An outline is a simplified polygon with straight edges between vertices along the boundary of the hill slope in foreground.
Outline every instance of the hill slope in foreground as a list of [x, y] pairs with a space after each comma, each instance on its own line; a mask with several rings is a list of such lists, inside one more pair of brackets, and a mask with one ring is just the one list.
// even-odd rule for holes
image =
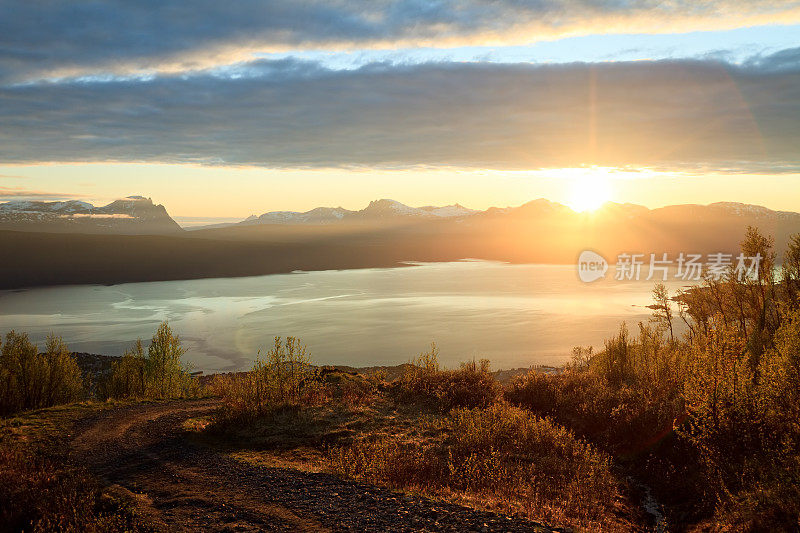
[[[325, 448], [347, 442], [359, 433], [380, 437], [380, 424], [392, 423], [403, 432], [415, 428], [419, 411], [391, 407], [355, 407], [331, 414], [320, 411], [314, 417], [297, 419], [290, 413], [274, 419], [264, 427], [227, 438], [203, 431], [219, 405], [218, 398], [186, 400], [76, 404], [25, 413], [0, 424], [0, 462], [8, 462], [8, 442], [45, 446], [36, 453], [26, 452], [29, 457], [49, 457], [52, 472], [46, 478], [61, 483], [79, 483], [84, 505], [110, 513], [126, 528], [102, 528], [106, 531], [314, 531], [386, 531], [565, 532], [573, 529], [532, 520], [517, 512], [505, 511], [494, 502], [465, 499], [456, 494], [433, 495], [421, 489], [402, 492], [364, 482], [345, 479], [327, 466]], [[622, 515], [642, 518], [635, 509], [620, 510], [611, 531], [636, 530], [636, 524]], [[20, 475], [19, 466], [12, 461], [4, 466], [0, 477]], [[33, 496], [47, 506], [48, 491]], [[57, 506], [44, 510], [45, 516], [61, 512]], [[29, 477], [35, 463], [22, 466]], [[39, 512], [31, 502], [31, 513]]]

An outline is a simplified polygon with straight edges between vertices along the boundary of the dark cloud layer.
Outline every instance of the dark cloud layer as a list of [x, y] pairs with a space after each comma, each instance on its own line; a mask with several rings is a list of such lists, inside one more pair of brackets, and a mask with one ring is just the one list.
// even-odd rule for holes
[[237, 50], [254, 51], [271, 47], [284, 48], [410, 44], [451, 44], [490, 40], [519, 43], [560, 35], [602, 31], [620, 32], [707, 29], [734, 24], [790, 22], [800, 17], [800, 2], [793, 0], [647, 0], [632, 2], [616, 0], [366, 0], [140, 0], [76, 0], [67, 2], [52, 0], [3, 0], [0, 4], [0, 80], [17, 81], [75, 69], [87, 71], [160, 68], [164, 62], [176, 62], [182, 65], [223, 61]]
[[291, 60], [253, 62], [239, 67], [234, 78], [211, 72], [99, 83], [77, 82], [0, 88], [0, 160], [7, 162], [73, 161], [145, 161], [297, 167], [362, 166], [403, 167], [421, 165], [506, 169], [521, 169], [592, 164], [778, 172], [800, 170], [800, 49], [793, 49], [736, 66], [714, 61], [668, 61], [545, 66], [480, 64], [372, 65], [353, 71], [331, 71], [312, 63]]
[[74, 198], [78, 197], [79, 195], [68, 193], [51, 192], [38, 190], [27, 190], [18, 188], [6, 187], [0, 186], [0, 202], [11, 200], [15, 200], [22, 199], [27, 200], [31, 199], [40, 200], [60, 200]]

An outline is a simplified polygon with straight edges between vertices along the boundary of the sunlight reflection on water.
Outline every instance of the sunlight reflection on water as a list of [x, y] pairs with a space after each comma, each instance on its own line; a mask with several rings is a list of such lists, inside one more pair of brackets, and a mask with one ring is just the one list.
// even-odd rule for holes
[[[615, 282], [612, 278], [585, 285], [578, 280], [574, 266], [516, 265], [483, 261], [466, 261], [447, 263], [417, 264], [410, 267], [298, 273], [253, 277], [124, 284], [115, 286], [71, 286], [0, 292], [0, 330], [28, 331], [35, 342], [41, 343], [50, 330], [65, 338], [72, 350], [119, 355], [138, 337], [149, 339], [160, 321], [168, 319], [188, 347], [187, 359], [197, 368], [209, 371], [247, 368], [260, 348], [267, 346], [273, 335], [299, 336], [309, 347], [317, 363], [358, 365], [401, 364], [427, 347], [432, 340], [440, 344], [442, 363], [452, 366], [465, 359], [488, 357], [494, 369], [528, 366], [532, 364], [559, 364], [567, 359], [573, 345], [592, 345], [600, 349], [603, 340], [625, 320], [633, 328], [638, 321], [647, 320], [653, 282]], [[673, 290], [682, 285], [674, 281], [668, 284]]]

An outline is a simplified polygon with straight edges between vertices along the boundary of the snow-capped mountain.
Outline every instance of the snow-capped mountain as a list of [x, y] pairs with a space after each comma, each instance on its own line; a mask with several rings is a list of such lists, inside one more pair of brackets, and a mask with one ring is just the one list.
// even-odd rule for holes
[[751, 204], [746, 204], [735, 202], [717, 202], [708, 205], [709, 208], [716, 209], [740, 216], [749, 216], [759, 218], [775, 216], [782, 218], [797, 216], [797, 213], [785, 211], [774, 211], [765, 207]]
[[327, 224], [341, 220], [347, 215], [354, 212], [339, 207], [335, 208], [319, 207], [306, 212], [282, 211], [276, 211], [265, 213], [257, 217], [252, 215], [239, 224], [245, 225], [262, 224]]
[[440, 207], [436, 206], [412, 207], [391, 199], [372, 200], [364, 209], [356, 211], [349, 210], [339, 207], [334, 208], [320, 207], [305, 212], [285, 211], [274, 211], [265, 213], [257, 217], [252, 215], [238, 224], [242, 225], [269, 224], [329, 224], [341, 221], [362, 220], [415, 219], [455, 218], [472, 215], [479, 212], [457, 204]]
[[428, 212], [438, 217], [448, 218], [467, 216], [480, 212], [479, 211], [468, 208], [456, 203], [456, 204], [438, 207], [436, 206], [425, 206], [418, 209], [420, 209]]
[[94, 209], [94, 205], [81, 201], [63, 201], [53, 202], [31, 201], [19, 201], [0, 202], [0, 214], [5, 215], [16, 214], [22, 217], [30, 216], [35, 218], [50, 213], [55, 213], [67, 215], [78, 213], [87, 213]]
[[150, 199], [140, 196], [131, 196], [97, 207], [84, 201], [58, 201], [54, 202], [32, 201], [12, 201], [0, 204], [0, 229], [22, 231], [139, 234], [159, 234], [180, 232], [181, 228], [169, 215], [163, 205], [154, 205]]
[[424, 209], [411, 207], [394, 200], [388, 199], [372, 200], [367, 207], [354, 214], [360, 218], [373, 218], [418, 217], [427, 218], [436, 216]]

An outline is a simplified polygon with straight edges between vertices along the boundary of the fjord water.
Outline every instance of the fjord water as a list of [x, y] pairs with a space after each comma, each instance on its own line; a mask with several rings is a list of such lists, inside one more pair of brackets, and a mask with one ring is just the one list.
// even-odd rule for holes
[[[316, 363], [364, 366], [404, 363], [435, 341], [441, 349], [441, 361], [449, 367], [471, 358], [490, 358], [494, 369], [525, 367], [535, 364], [556, 365], [568, 360], [572, 346], [588, 344], [600, 349], [604, 339], [614, 333], [623, 320], [635, 329], [637, 321], [648, 321], [653, 281], [615, 281], [613, 270], [602, 280], [585, 284], [578, 279], [575, 266], [518, 265], [481, 261], [465, 261], [448, 263], [428, 263], [396, 268], [309, 272], [251, 277], [122, 284], [114, 286], [68, 286], [0, 292], [0, 331], [26, 331], [39, 346], [50, 331], [63, 337], [72, 350], [118, 356], [138, 338], [149, 339], [161, 321], [168, 320], [188, 349], [185, 358], [197, 369], [208, 371], [247, 369], [260, 349], [268, 348], [274, 335], [299, 337], [309, 348]], [[667, 284], [673, 291], [686, 283], [673, 280]]]

